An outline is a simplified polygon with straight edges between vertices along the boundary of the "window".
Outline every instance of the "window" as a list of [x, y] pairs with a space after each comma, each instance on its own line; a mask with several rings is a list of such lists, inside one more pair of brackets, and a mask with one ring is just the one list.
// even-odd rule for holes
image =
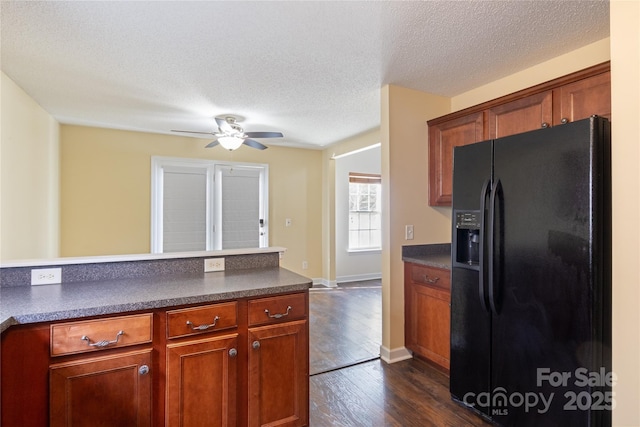
[[198, 251], [256, 247], [268, 247], [268, 165], [224, 162], [201, 159], [183, 159], [152, 156], [151, 247], [152, 253]]
[[381, 248], [381, 180], [380, 175], [376, 174], [355, 173], [351, 172], [349, 174], [349, 250], [368, 250]]

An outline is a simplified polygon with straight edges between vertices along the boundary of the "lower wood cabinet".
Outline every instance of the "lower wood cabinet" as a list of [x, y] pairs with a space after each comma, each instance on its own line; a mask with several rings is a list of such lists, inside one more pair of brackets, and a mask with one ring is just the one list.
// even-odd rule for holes
[[[140, 426], [152, 426], [152, 385], [150, 367], [152, 363], [152, 350], [148, 350], [111, 355], [98, 358], [83, 359], [51, 365], [50, 370], [50, 427]], [[22, 409], [28, 411], [28, 401]]]
[[10, 327], [2, 336], [0, 425], [9, 427], [108, 426], [283, 426], [300, 427], [308, 425], [309, 388], [308, 317], [308, 291], [289, 294], [151, 311], [127, 316], [107, 316], [103, 318]]
[[186, 427], [209, 426], [236, 426], [238, 408], [236, 395], [237, 391], [238, 349], [237, 333], [233, 335], [195, 340], [167, 345], [166, 392], [166, 426]]
[[249, 341], [251, 345], [248, 364], [249, 370], [248, 384], [249, 392], [249, 426], [280, 426], [295, 427], [308, 425], [308, 388], [309, 384], [308, 345], [308, 325], [306, 320], [299, 320], [276, 325], [271, 325], [249, 329]]
[[435, 363], [448, 373], [450, 363], [450, 283], [449, 270], [431, 267], [410, 263], [405, 263], [405, 346], [416, 355]]

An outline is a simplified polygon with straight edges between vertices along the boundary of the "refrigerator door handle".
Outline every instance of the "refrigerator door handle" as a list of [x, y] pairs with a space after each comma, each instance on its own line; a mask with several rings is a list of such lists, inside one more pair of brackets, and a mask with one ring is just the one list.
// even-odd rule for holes
[[483, 308], [488, 312], [490, 311], [485, 278], [486, 269], [485, 266], [485, 252], [484, 250], [485, 246], [486, 226], [485, 222], [486, 200], [488, 195], [490, 184], [490, 180], [488, 179], [484, 181], [481, 192], [480, 203], [480, 224], [479, 259], [479, 297]]
[[491, 191], [490, 200], [489, 215], [490, 231], [488, 241], [488, 290], [490, 307], [492, 312], [497, 315], [498, 313], [498, 305], [496, 300], [497, 294], [496, 290], [495, 261], [495, 212], [496, 208], [495, 204], [498, 193], [502, 191], [502, 185], [500, 179], [496, 179], [495, 183]]

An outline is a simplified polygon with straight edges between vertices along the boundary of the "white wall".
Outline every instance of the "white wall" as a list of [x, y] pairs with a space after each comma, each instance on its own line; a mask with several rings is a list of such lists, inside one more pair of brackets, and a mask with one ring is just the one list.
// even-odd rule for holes
[[381, 174], [381, 148], [377, 147], [335, 159], [335, 230], [336, 279], [336, 283], [381, 278], [381, 251], [348, 252], [349, 184], [349, 172]]

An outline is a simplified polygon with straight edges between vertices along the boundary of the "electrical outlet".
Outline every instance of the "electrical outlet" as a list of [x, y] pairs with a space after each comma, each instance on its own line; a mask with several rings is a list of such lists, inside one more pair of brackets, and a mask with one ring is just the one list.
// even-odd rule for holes
[[307, 261], [303, 261], [302, 264], [302, 269], [304, 270], [308, 269], [308, 263]]
[[43, 269], [31, 269], [31, 285], [36, 285], [59, 284], [62, 282], [61, 277], [61, 268], [47, 268]]
[[406, 225], [405, 228], [405, 240], [413, 240], [414, 238], [414, 226], [412, 225]]
[[204, 273], [208, 272], [223, 271], [225, 270], [225, 258], [212, 258], [208, 259], [205, 259], [204, 264]]
[[290, 218], [286, 218], [285, 221], [285, 227], [290, 227], [292, 224], [292, 220]]

